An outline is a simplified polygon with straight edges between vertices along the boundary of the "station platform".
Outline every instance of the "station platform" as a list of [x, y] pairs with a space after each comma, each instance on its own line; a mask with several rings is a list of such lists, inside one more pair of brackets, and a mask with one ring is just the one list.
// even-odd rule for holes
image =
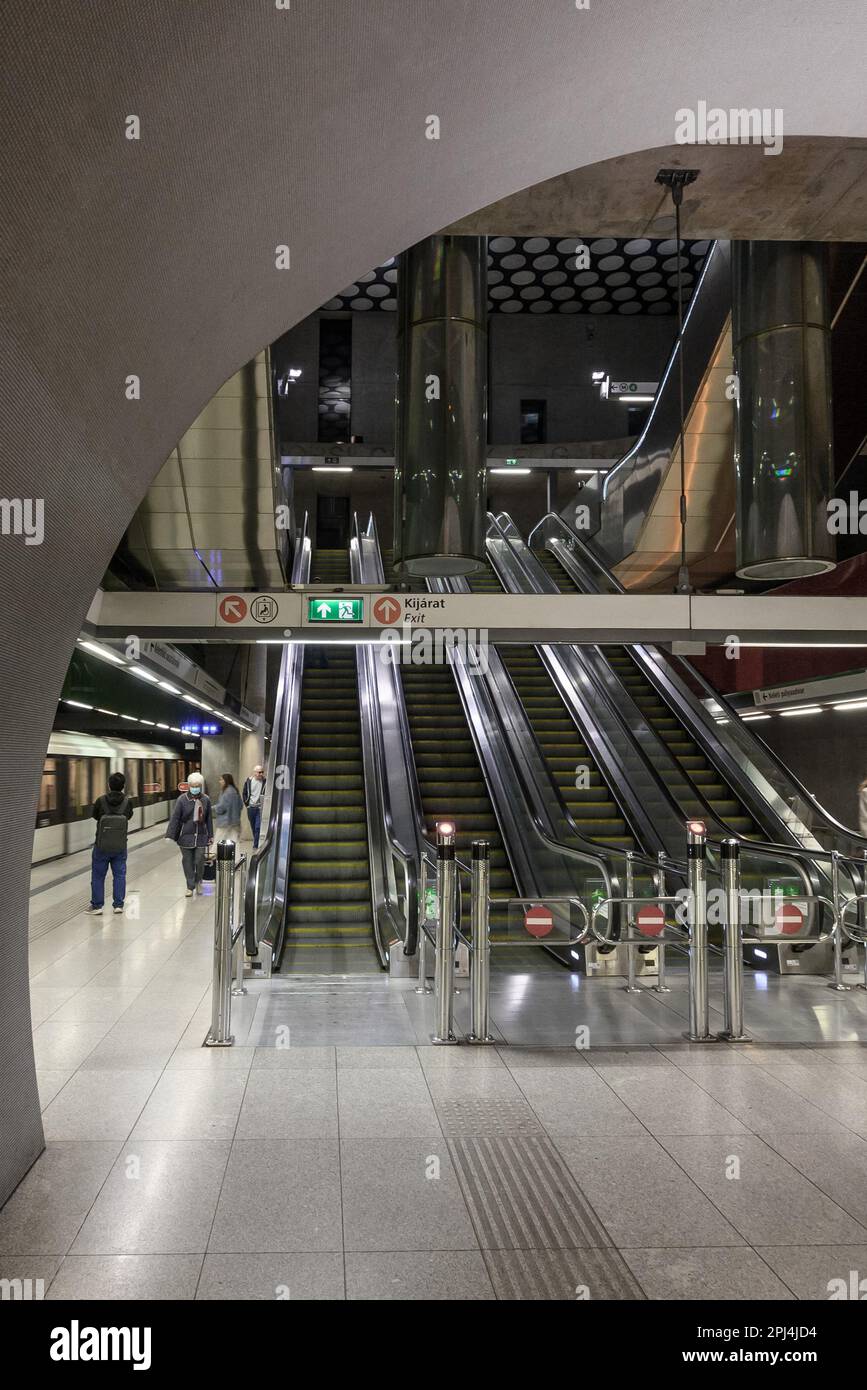
[[[507, 974], [494, 966], [491, 996], [495, 1046], [432, 1047], [432, 999], [415, 993], [414, 982], [373, 974], [298, 973], [255, 982], [233, 1004], [234, 1047], [206, 1050], [213, 940], [213, 890], [186, 900], [177, 852], [155, 832], [131, 844], [128, 916], [86, 917], [87, 870], [67, 860], [36, 870], [30, 920], [34, 1038], [47, 1148], [0, 1214], [0, 1277], [42, 1279], [47, 1299], [827, 1299], [829, 1281], [867, 1267], [867, 1044], [867, 993], [835, 994], [823, 980], [747, 975], [747, 1044], [689, 1045], [685, 1039], [686, 975], [672, 968], [670, 995], [626, 995], [621, 979], [590, 980], [539, 964], [528, 950]], [[469, 995], [464, 987], [456, 1000], [457, 1028], [463, 1032]], [[575, 1048], [577, 1028], [587, 1028], [586, 1047]]]

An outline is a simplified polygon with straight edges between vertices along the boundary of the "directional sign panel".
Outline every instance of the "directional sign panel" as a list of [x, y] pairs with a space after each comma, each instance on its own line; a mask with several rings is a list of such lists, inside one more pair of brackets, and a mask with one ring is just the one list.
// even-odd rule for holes
[[364, 599], [356, 597], [319, 597], [315, 598], [307, 597], [307, 622], [319, 624], [359, 624], [363, 622], [364, 614]]

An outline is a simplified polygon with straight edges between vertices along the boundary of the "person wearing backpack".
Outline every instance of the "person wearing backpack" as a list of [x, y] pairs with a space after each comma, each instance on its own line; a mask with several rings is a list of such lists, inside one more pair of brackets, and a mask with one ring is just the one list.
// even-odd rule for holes
[[201, 894], [206, 850], [214, 836], [211, 801], [204, 791], [204, 780], [200, 772], [192, 772], [188, 779], [187, 790], [178, 796], [166, 832], [166, 838], [174, 840], [180, 849], [186, 884], [186, 896], [191, 897], [195, 893]]
[[110, 774], [107, 793], [97, 798], [91, 816], [98, 822], [92, 854], [91, 903], [86, 910], [89, 914], [103, 913], [105, 881], [109, 865], [112, 871], [113, 914], [122, 914], [124, 906], [126, 883], [128, 823], [133, 813], [133, 799], [125, 794], [125, 777], [120, 772]]

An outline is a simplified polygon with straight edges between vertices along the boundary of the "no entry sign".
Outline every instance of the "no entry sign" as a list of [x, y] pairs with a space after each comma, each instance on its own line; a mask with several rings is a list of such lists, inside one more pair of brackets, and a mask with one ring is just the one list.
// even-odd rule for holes
[[525, 913], [524, 924], [527, 932], [537, 938], [545, 937], [553, 930], [554, 922], [553, 915], [550, 910], [542, 904], [529, 906]]
[[654, 904], [650, 904], [641, 907], [636, 916], [636, 927], [642, 935], [654, 937], [660, 935], [665, 925], [665, 913], [661, 906]]
[[803, 930], [806, 914], [797, 902], [790, 900], [782, 903], [776, 910], [774, 922], [776, 930], [782, 935], [797, 935]]

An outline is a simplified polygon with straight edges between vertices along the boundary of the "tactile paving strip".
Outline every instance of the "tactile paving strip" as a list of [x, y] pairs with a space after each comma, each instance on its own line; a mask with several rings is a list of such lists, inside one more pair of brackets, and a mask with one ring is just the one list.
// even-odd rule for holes
[[451, 1099], [440, 1099], [434, 1098], [435, 1107], [444, 1132], [448, 1137], [513, 1135], [544, 1137], [545, 1132], [529, 1105], [523, 1099], [505, 1099], [482, 1097]]
[[611, 1239], [550, 1139], [517, 1137], [450, 1139], [449, 1147], [481, 1247], [501, 1250], [601, 1248], [610, 1247]]
[[645, 1295], [617, 1251], [610, 1248], [569, 1250], [485, 1250], [483, 1254], [497, 1298], [501, 1300], [544, 1300], [601, 1301], [643, 1299]]

